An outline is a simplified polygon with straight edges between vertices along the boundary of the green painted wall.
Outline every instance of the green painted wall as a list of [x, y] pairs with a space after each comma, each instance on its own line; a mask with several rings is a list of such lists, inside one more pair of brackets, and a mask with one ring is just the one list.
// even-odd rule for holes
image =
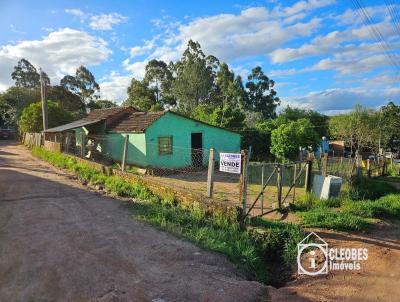
[[[216, 160], [219, 160], [219, 152], [240, 152], [240, 135], [235, 133], [194, 121], [169, 112], [152, 124], [146, 131], [146, 146], [147, 164], [151, 166], [171, 168], [178, 168], [192, 165], [191, 148], [191, 133], [202, 133], [203, 139], [203, 149], [208, 149], [212, 148], [216, 149]], [[158, 155], [158, 136], [173, 136], [173, 153], [169, 155]], [[207, 154], [203, 154], [203, 166], [208, 164], [208, 150], [204, 150]]]
[[[180, 168], [193, 165], [192, 164], [191, 133], [202, 133], [203, 147], [204, 151], [202, 163], [205, 167], [208, 163], [208, 153], [210, 148], [216, 149], [216, 160], [219, 160], [219, 152], [240, 152], [240, 135], [235, 133], [201, 123], [169, 112], [156, 121], [147, 129], [145, 133], [112, 133], [104, 134], [102, 140], [98, 142], [98, 150], [118, 162], [122, 161], [123, 146], [126, 134], [129, 134], [129, 140], [127, 162], [129, 164], [144, 167], [149, 166], [171, 168]], [[158, 154], [158, 136], [173, 136], [173, 153], [165, 155]], [[99, 125], [90, 129], [82, 128], [75, 129], [76, 137], [76, 144], [80, 146], [80, 132], [84, 130], [86, 134], [101, 133], [103, 129], [103, 125]]]
[[101, 152], [109, 156], [118, 162], [122, 162], [123, 148], [124, 144], [126, 135], [129, 134], [129, 139], [127, 159], [127, 163], [130, 164], [140, 166], [147, 166], [146, 157], [146, 151], [145, 134], [143, 133], [133, 134], [135, 133], [107, 133], [99, 144], [101, 148]]

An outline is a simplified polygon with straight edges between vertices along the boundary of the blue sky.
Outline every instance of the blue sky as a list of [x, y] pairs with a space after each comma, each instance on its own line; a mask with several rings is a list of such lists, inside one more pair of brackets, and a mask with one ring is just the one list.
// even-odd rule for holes
[[[399, 72], [400, 25], [395, 22], [400, 20], [400, 7], [396, 5], [388, 6], [392, 1], [360, 1], [372, 21], [372, 25], [363, 23], [363, 12], [356, 9], [353, 1], [316, 0], [294, 1], [129, 1], [17, 1], [1, 0], [0, 5], [0, 52], [0, 91], [12, 85], [10, 74], [14, 65], [23, 57], [44, 69], [55, 84], [65, 74], [72, 73], [81, 63], [91, 70], [100, 84], [102, 97], [121, 102], [126, 96], [126, 88], [132, 77], [141, 78], [147, 61], [154, 58], [167, 61], [178, 60], [189, 38], [200, 42], [206, 54], [212, 54], [227, 62], [235, 72], [245, 78], [253, 66], [260, 65], [268, 76], [277, 82], [276, 88], [284, 106], [288, 104], [331, 114], [348, 110], [358, 103], [370, 107], [376, 107], [391, 101], [399, 103]], [[386, 44], [379, 43], [374, 37], [374, 31], [382, 35]]]

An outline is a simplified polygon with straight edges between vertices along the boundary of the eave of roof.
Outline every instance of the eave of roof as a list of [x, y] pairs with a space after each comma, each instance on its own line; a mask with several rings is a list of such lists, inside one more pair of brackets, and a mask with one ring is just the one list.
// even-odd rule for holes
[[102, 121], [103, 120], [92, 120], [82, 119], [70, 123], [45, 130], [44, 132], [48, 133], [61, 132], [78, 128], [89, 125], [95, 124]]

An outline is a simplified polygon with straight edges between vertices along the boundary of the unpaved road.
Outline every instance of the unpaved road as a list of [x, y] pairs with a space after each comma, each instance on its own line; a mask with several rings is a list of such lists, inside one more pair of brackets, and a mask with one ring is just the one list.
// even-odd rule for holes
[[0, 140], [0, 301], [145, 301], [257, 301], [266, 299], [268, 288], [256, 282], [246, 281], [226, 258], [218, 254], [205, 251], [188, 242], [134, 220], [120, 201], [91, 192], [72, 179], [65, 173], [35, 158], [23, 146]]
[[314, 231], [324, 240], [328, 243], [329, 248], [355, 248], [368, 249], [368, 259], [361, 262], [361, 269], [358, 271], [330, 271], [328, 275], [314, 276], [314, 277], [302, 275], [297, 277], [295, 281], [290, 282], [284, 287], [270, 292], [273, 301], [286, 302], [288, 297], [295, 300], [303, 298], [306, 301], [324, 302], [329, 301], [362, 302], [396, 302], [400, 301], [400, 220], [386, 220], [379, 223], [366, 233], [354, 233], [330, 231], [321, 229], [307, 229], [307, 231]]
[[365, 234], [354, 234], [314, 229], [320, 236], [327, 241], [330, 247], [369, 248], [369, 257], [359, 272], [332, 272], [327, 275], [316, 277], [303, 276], [279, 289], [264, 286], [256, 282], [246, 281], [226, 258], [214, 253], [205, 251], [188, 242], [134, 220], [120, 201], [97, 194], [80, 185], [67, 174], [31, 156], [28, 150], [14, 143], [0, 141], [0, 301], [46, 302], [53, 301], [150, 301], [158, 302], [181, 301], [277, 301], [281, 302], [330, 301], [400, 301], [400, 221], [384, 222], [378, 227]]

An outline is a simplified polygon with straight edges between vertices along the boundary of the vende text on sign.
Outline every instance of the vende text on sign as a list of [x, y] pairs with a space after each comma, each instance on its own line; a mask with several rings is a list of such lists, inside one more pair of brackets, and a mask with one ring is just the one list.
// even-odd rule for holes
[[220, 171], [224, 172], [240, 174], [241, 170], [241, 154], [235, 153], [220, 153]]

